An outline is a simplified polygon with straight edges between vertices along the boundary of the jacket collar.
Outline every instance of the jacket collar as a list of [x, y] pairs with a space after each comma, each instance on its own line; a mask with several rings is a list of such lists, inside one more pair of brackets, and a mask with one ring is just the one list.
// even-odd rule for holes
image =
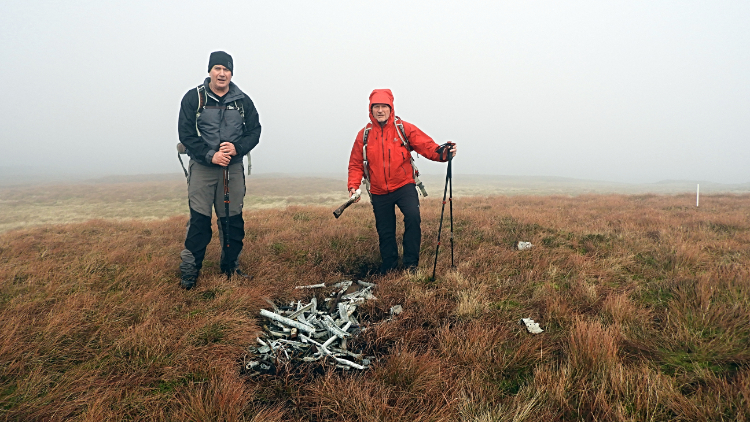
[[204, 84], [206, 91], [206, 95], [211, 98], [215, 101], [219, 102], [222, 98], [225, 104], [245, 97], [245, 94], [241, 91], [237, 85], [230, 81], [229, 87], [229, 91], [222, 97], [216, 97], [210, 89], [209, 85], [210, 81], [210, 77], [208, 77], [204, 80]]

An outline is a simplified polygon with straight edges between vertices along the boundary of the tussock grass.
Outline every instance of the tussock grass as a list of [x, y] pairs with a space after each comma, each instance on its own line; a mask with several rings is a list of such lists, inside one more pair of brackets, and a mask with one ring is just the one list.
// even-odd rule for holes
[[[455, 205], [456, 269], [449, 269], [449, 251], [442, 247], [437, 280], [430, 281], [440, 208], [438, 200], [423, 201], [423, 245], [421, 267], [415, 274], [372, 275], [379, 263], [373, 217], [366, 203], [350, 208], [340, 220], [333, 220], [329, 207], [299, 206], [246, 212], [246, 245], [240, 263], [255, 279], [227, 281], [218, 274], [219, 245], [210, 245], [198, 287], [188, 293], [178, 288], [178, 258], [187, 218], [181, 216], [159, 221], [93, 221], [12, 231], [0, 236], [0, 419], [12, 421], [58, 420], [341, 421], [747, 420], [750, 408], [750, 195], [705, 195], [700, 209], [691, 208], [692, 196], [583, 196], [457, 198]], [[361, 307], [363, 323], [386, 320], [391, 306], [401, 304], [405, 311], [391, 321], [375, 323], [350, 344], [378, 357], [373, 369], [364, 373], [320, 372], [313, 368], [248, 379], [241, 370], [247, 347], [255, 342], [265, 297], [280, 302], [304, 298], [309, 292], [292, 289], [296, 285], [338, 281], [343, 278], [362, 278], [379, 283], [377, 298]], [[540, 322], [546, 333], [532, 337], [517, 322], [523, 316]], [[529, 252], [512, 249], [519, 239], [536, 245]]]

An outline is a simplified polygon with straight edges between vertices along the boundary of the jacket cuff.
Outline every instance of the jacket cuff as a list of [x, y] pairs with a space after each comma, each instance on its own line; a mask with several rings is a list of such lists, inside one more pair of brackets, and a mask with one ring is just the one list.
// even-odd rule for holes
[[211, 164], [212, 162], [213, 157], [217, 151], [211, 150], [205, 156], [207, 164]]

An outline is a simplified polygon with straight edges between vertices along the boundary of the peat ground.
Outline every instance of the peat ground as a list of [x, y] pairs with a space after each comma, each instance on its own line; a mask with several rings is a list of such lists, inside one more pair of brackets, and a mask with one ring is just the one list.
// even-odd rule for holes
[[[441, 248], [437, 281], [430, 282], [441, 203], [432, 197], [422, 203], [423, 248], [419, 273], [371, 276], [379, 261], [373, 215], [367, 204], [354, 205], [337, 221], [328, 207], [305, 206], [246, 211], [246, 245], [240, 262], [254, 280], [226, 280], [218, 275], [219, 244], [212, 241], [197, 289], [187, 292], [178, 288], [178, 259], [187, 217], [153, 221], [94, 221], [10, 231], [0, 235], [0, 420], [19, 421], [191, 420], [198, 421], [363, 421], [748, 420], [750, 401], [750, 195], [706, 195], [696, 210], [693, 195], [586, 195], [574, 197], [559, 196], [465, 197], [454, 200], [457, 269], [450, 270], [448, 241]], [[242, 375], [242, 362], [260, 329], [258, 313], [267, 298], [280, 302], [306, 297], [309, 292], [292, 289], [296, 285], [339, 281], [348, 277], [378, 282], [377, 298], [362, 311], [378, 319], [394, 305], [401, 304], [405, 311], [392, 321], [372, 326], [359, 340], [381, 358], [364, 373], [331, 372], [323, 375], [303, 371], [251, 378]], [[517, 323], [522, 316], [536, 319], [546, 331], [533, 337]], [[512, 249], [519, 239], [535, 244], [529, 252]]]

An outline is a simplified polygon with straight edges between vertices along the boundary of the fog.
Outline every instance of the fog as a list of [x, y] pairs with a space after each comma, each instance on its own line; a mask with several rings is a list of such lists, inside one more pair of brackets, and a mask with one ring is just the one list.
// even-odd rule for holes
[[[440, 144], [451, 139], [459, 144], [455, 173], [564, 177], [634, 183], [668, 180], [703, 180], [724, 183], [750, 183], [750, 3], [746, 1], [551, 1], [495, 2], [377, 1], [373, 2], [291, 1], [267, 2], [35, 1], [4, 3], [0, 19], [0, 74], [2, 78], [0, 177], [15, 177], [14, 169], [36, 172], [121, 174], [182, 173], [175, 153], [179, 100], [206, 77], [209, 53], [224, 49], [234, 57], [233, 81], [255, 101], [263, 127], [261, 142], [253, 152], [254, 173], [345, 173], [354, 137], [367, 122], [368, 94], [375, 88], [391, 88], [395, 94], [395, 114], [418, 126]], [[446, 165], [416, 160], [424, 173], [443, 173]]]

